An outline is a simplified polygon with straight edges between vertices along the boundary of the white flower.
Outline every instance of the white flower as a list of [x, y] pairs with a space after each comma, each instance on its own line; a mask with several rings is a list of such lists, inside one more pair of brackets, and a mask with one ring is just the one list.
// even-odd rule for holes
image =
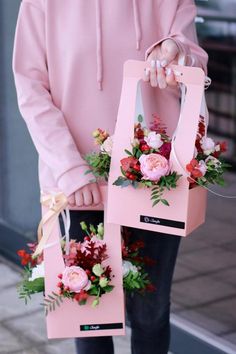
[[221, 163], [218, 159], [213, 156], [208, 156], [205, 161], [206, 164], [208, 165], [208, 164], [217, 168], [218, 167], [222, 164]]
[[123, 276], [124, 277], [126, 277], [129, 273], [130, 271], [134, 273], [137, 273], [138, 271], [137, 267], [134, 265], [129, 261], [123, 260], [122, 264]]
[[204, 160], [200, 160], [198, 163], [199, 167], [198, 165], [198, 168], [201, 172], [202, 174], [202, 176], [204, 176], [207, 170], [207, 168], [206, 164]]
[[112, 153], [113, 141], [112, 137], [109, 136], [103, 143], [101, 146], [101, 151], [107, 153], [110, 157]]
[[135, 147], [139, 146], [139, 144], [140, 144], [138, 139], [136, 138], [135, 137], [131, 143], [132, 146]]
[[29, 277], [29, 281], [32, 281], [38, 278], [45, 277], [44, 268], [44, 262], [41, 262], [43, 263], [37, 265], [32, 269], [32, 273], [30, 279]]
[[214, 143], [213, 139], [209, 138], [204, 136], [204, 138], [203, 136], [200, 142], [201, 145], [201, 149], [202, 148], [205, 155], [209, 155], [215, 151], [215, 141]]
[[148, 136], [144, 138], [144, 139], [149, 146], [154, 149], [158, 149], [159, 148], [163, 145], [163, 141], [161, 139], [161, 135], [153, 131], [149, 132]]

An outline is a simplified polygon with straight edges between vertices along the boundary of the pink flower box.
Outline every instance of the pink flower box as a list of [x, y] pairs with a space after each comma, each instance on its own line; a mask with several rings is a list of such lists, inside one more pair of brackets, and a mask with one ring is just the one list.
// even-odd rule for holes
[[[48, 313], [46, 320], [48, 338], [88, 337], [96, 336], [125, 335], [125, 320], [122, 269], [121, 241], [120, 226], [116, 224], [106, 224], [106, 209], [107, 187], [102, 185], [101, 187], [105, 212], [104, 229], [104, 240], [107, 245], [107, 250], [109, 257], [108, 262], [112, 269], [112, 272], [115, 276], [112, 281], [114, 288], [111, 293], [107, 293], [101, 297], [99, 305], [95, 308], [91, 306], [92, 300], [88, 300], [86, 305], [78, 305], [78, 303], [69, 299], [64, 299], [63, 303], [53, 311]], [[62, 273], [65, 267], [60, 244], [60, 231], [58, 218], [57, 218], [44, 249], [45, 277], [45, 295], [51, 294], [53, 291], [57, 292], [58, 274]], [[50, 221], [44, 225], [43, 230], [45, 233], [52, 226]], [[43, 204], [42, 209], [43, 216], [49, 210]], [[70, 208], [76, 210], [83, 210], [86, 208]], [[99, 206], [93, 209], [101, 209], [101, 205]], [[87, 209], [91, 210], [93, 208], [89, 207]]]
[[159, 204], [153, 207], [150, 201], [150, 188], [140, 188], [136, 189], [131, 186], [124, 188], [112, 185], [120, 174], [120, 161], [124, 156], [124, 150], [129, 148], [133, 135], [134, 120], [138, 115], [149, 116], [154, 112], [158, 114], [158, 107], [154, 89], [149, 84], [142, 81], [143, 72], [148, 63], [142, 61], [128, 60], [124, 65], [123, 82], [113, 145], [108, 187], [108, 198], [107, 221], [111, 223], [176, 235], [185, 236], [189, 234], [205, 221], [207, 191], [199, 186], [189, 189], [189, 183], [186, 175], [183, 175], [186, 165], [193, 157], [199, 118], [201, 112], [204, 93], [204, 85], [205, 77], [203, 69], [197, 68], [172, 65], [178, 81], [186, 86], [186, 93], [177, 127], [175, 125], [175, 117], [169, 117], [169, 121], [163, 120], [164, 125], [168, 127], [171, 136], [176, 128], [174, 143], [175, 155], [173, 148], [173, 141], [170, 160], [174, 171], [182, 175], [175, 190], [165, 192], [163, 198], [167, 199], [170, 206]]

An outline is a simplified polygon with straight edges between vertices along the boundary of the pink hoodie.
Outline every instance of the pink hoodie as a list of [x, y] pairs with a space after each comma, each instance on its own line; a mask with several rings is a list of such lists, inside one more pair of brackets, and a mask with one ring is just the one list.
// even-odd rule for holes
[[[88, 167], [82, 155], [95, 149], [91, 133], [98, 127], [106, 129], [112, 134], [114, 131], [121, 89], [123, 64], [127, 59], [145, 60], [153, 47], [164, 39], [171, 38], [175, 40], [181, 51], [181, 56], [195, 66], [201, 66], [206, 72], [207, 55], [197, 44], [194, 20], [197, 11], [193, 0], [69, 0], [22, 0], [16, 28], [12, 63], [19, 108], [39, 155], [39, 182], [42, 190], [61, 189], [67, 196], [91, 181], [91, 175], [84, 174]], [[156, 89], [160, 105], [160, 113], [178, 118], [178, 98], [168, 89], [162, 90]]]

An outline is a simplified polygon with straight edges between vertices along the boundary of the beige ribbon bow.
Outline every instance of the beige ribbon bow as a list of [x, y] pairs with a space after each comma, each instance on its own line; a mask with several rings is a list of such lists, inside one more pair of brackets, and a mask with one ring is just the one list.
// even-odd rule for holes
[[[39, 255], [43, 250], [46, 244], [53, 229], [54, 225], [55, 221], [56, 222], [59, 215], [67, 206], [68, 202], [67, 198], [64, 193], [60, 192], [59, 192], [55, 194], [42, 194], [40, 200], [41, 204], [45, 206], [49, 207], [49, 209], [42, 218], [38, 226], [37, 234], [38, 236], [38, 244], [35, 251], [32, 256], [33, 258]], [[47, 229], [45, 233], [45, 231], [43, 231], [43, 227], [46, 223], [50, 222], [50, 224]]]

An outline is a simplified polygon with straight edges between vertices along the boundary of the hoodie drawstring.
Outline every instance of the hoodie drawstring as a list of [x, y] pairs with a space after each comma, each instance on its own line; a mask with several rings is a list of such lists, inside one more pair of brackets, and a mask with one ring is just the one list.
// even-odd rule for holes
[[102, 48], [102, 38], [101, 19], [101, 15], [100, 0], [96, 0], [96, 41], [97, 47], [96, 51], [97, 63], [97, 75], [98, 89], [101, 90], [102, 90], [103, 69], [103, 65]]
[[135, 30], [136, 38], [136, 49], [139, 50], [140, 50], [141, 32], [141, 28], [140, 19], [139, 15], [138, 2], [137, 0], [133, 0], [133, 14]]
[[[97, 71], [97, 77], [98, 89], [102, 91], [103, 73], [103, 63], [102, 42], [102, 31], [101, 10], [101, 5], [100, 0], [95, 0], [96, 14], [96, 49]], [[138, 0], [132, 0], [133, 2], [133, 16], [135, 31], [136, 49], [140, 51], [140, 43], [142, 35], [141, 30], [141, 26], [139, 13], [138, 4]]]

